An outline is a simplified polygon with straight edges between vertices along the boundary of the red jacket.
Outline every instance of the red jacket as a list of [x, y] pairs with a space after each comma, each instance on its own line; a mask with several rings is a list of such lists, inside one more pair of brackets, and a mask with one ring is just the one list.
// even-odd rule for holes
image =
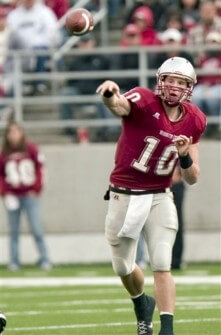
[[[215, 70], [217, 69], [218, 71], [221, 67], [221, 53], [218, 54], [213, 56], [212, 55], [208, 56], [208, 55], [201, 58], [199, 61], [198, 67], [201, 69]], [[201, 83], [211, 85], [221, 84], [221, 75], [219, 75], [213, 74], [215, 75], [210, 75], [198, 76], [198, 83]]]
[[45, 5], [51, 8], [54, 12], [58, 19], [60, 19], [67, 11], [70, 7], [70, 0], [45, 0]]

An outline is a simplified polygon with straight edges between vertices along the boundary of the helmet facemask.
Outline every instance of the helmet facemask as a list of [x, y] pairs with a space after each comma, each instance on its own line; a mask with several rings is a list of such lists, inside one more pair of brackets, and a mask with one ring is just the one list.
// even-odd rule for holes
[[[178, 76], [187, 82], [187, 86], [186, 88], [175, 86], [170, 84], [166, 85], [165, 82], [166, 75], [162, 75], [158, 77], [156, 89], [156, 95], [160, 96], [163, 101], [170, 107], [177, 106], [181, 103], [185, 101], [190, 101], [192, 93], [193, 87], [193, 82], [192, 82], [181, 76]], [[172, 75], [170, 75], [174, 77], [176, 76]]]
[[[157, 84], [155, 92], [157, 96], [158, 96], [169, 106], [177, 106], [181, 103], [185, 101], [190, 101], [193, 89], [194, 84], [197, 82], [196, 78], [196, 74], [194, 69], [192, 65], [187, 59], [180, 57], [173, 57], [166, 60], [161, 66], [158, 70], [157, 75]], [[173, 77], [179, 78], [187, 83], [186, 87], [182, 86], [176, 86], [171, 83], [165, 84], [165, 81], [168, 76]]]

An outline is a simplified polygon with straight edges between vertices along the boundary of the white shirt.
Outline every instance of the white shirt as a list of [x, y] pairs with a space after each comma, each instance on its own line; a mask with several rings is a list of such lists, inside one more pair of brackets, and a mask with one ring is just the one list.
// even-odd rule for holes
[[21, 5], [16, 8], [17, 9], [12, 10], [8, 16], [8, 25], [10, 32], [11, 48], [28, 48], [41, 47], [53, 47], [58, 40], [58, 33], [56, 25], [57, 19], [53, 11], [45, 5], [37, 2], [34, 6], [28, 9]]
[[2, 31], [0, 31], [0, 67], [4, 65], [6, 59], [6, 55], [8, 50], [8, 46], [9, 32], [7, 28], [6, 28]]

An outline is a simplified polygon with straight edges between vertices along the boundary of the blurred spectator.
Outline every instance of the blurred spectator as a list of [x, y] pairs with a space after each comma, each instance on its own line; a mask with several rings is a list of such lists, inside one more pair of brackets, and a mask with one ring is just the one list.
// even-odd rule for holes
[[199, 11], [200, 0], [180, 0], [179, 3], [179, 7], [181, 11], [182, 19], [184, 27], [185, 30], [187, 31], [195, 26], [199, 21], [200, 20]]
[[41, 225], [40, 212], [40, 196], [43, 186], [43, 177], [42, 173], [43, 165], [42, 155], [39, 152], [37, 146], [29, 141], [26, 136], [23, 129], [16, 122], [12, 122], [7, 127], [3, 139], [2, 150], [0, 154], [0, 194], [3, 198], [4, 203], [8, 217], [8, 221], [10, 230], [10, 256], [9, 269], [16, 272], [20, 267], [19, 252], [18, 248], [20, 220], [21, 213], [26, 212], [31, 231], [35, 239], [40, 256], [38, 264], [42, 269], [48, 270], [50, 266]]
[[13, 9], [14, 9], [17, 3], [17, 0], [0, 0], [0, 7], [5, 9], [7, 12], [8, 13]]
[[[3, 75], [7, 74], [7, 61], [8, 57], [7, 54], [9, 47], [9, 31], [7, 25], [7, 20], [8, 8], [4, 7], [0, 7], [0, 73], [1, 77], [0, 86], [0, 97], [4, 97], [8, 96], [10, 91], [11, 85], [12, 84], [10, 79]], [[12, 111], [11, 107], [10, 106], [6, 106], [1, 104], [0, 107], [0, 120], [6, 120], [10, 115]]]
[[184, 27], [183, 20], [181, 13], [179, 10], [169, 10], [165, 15], [166, 19], [166, 23], [163, 30], [171, 28], [179, 30], [182, 33], [186, 32], [185, 31]]
[[181, 269], [182, 267], [183, 260], [184, 238], [184, 231], [183, 210], [183, 205], [185, 193], [185, 184], [182, 178], [181, 172], [179, 166], [177, 166], [174, 171], [172, 182], [173, 183], [171, 189], [173, 193], [174, 197], [174, 202], [177, 210], [178, 220], [178, 229], [176, 237], [173, 248], [172, 257], [172, 263], [171, 268], [174, 269]]
[[[66, 56], [62, 65], [62, 70], [67, 71], [82, 71], [86, 72], [93, 71], [108, 70], [110, 67], [110, 63], [109, 59], [105, 56], [97, 54], [88, 54], [87, 53], [80, 55], [74, 55]], [[102, 82], [98, 79], [83, 79], [79, 78], [74, 79], [70, 79], [65, 83], [61, 89], [60, 94], [64, 96], [83, 95], [95, 95], [96, 87]], [[65, 104], [60, 105], [60, 118], [64, 120], [67, 119], [71, 119], [79, 117], [82, 118], [82, 114], [83, 112], [79, 105], [73, 104]], [[96, 40], [92, 34], [89, 33], [82, 36], [77, 45], [77, 49], [82, 49], [82, 51], [92, 50], [96, 45]], [[96, 103], [90, 102], [82, 105], [86, 111], [86, 106], [92, 107], [95, 112], [95, 118], [108, 118], [112, 117], [106, 108], [102, 103]], [[106, 135], [107, 135], [108, 131], [102, 128], [98, 128], [96, 136], [98, 140], [103, 140]], [[66, 133], [76, 135], [75, 131], [70, 129], [66, 129]], [[89, 113], [91, 113], [93, 109], [88, 108]], [[111, 130], [109, 127], [109, 131]]]
[[142, 41], [141, 32], [139, 28], [136, 24], [131, 23], [127, 25], [126, 25], [123, 30], [123, 34], [122, 38], [120, 42], [120, 46], [124, 47], [133, 46], [141, 46]]
[[7, 26], [7, 11], [4, 7], [0, 7], [0, 72], [1, 74], [4, 70], [4, 66], [6, 61], [7, 53], [9, 45], [9, 30]]
[[[35, 50], [47, 50], [50, 48], [55, 46], [58, 41], [58, 34], [56, 24], [57, 20], [55, 15], [51, 9], [36, 0], [20, 0], [17, 8], [11, 11], [8, 17], [8, 23], [10, 31], [10, 48], [14, 49]], [[36, 56], [36, 63], [33, 67], [33, 58], [28, 57], [23, 61], [24, 70], [31, 70], [41, 72], [48, 70], [48, 64], [49, 57], [44, 55], [40, 56]], [[41, 93], [45, 85], [40, 80], [37, 84], [37, 90]]]
[[67, 11], [70, 7], [70, 0], [44, 0], [46, 6], [47, 6], [52, 9], [58, 19], [60, 19]]
[[221, 36], [221, 18], [216, 15], [216, 8], [214, 2], [209, 0], [208, 0], [201, 2], [200, 9], [200, 22], [197, 26], [190, 30], [188, 38], [188, 43], [195, 45], [200, 44], [204, 44], [207, 36], [210, 31], [217, 31]]
[[[112, 58], [112, 70], [137, 70], [139, 65], [137, 52], [133, 53], [127, 52], [129, 53], [125, 53], [119, 54], [115, 57]], [[122, 38], [120, 42], [120, 46], [125, 48], [130, 47], [137, 47], [141, 45], [141, 36], [140, 29], [135, 24], [131, 23], [127, 25], [126, 25], [123, 30], [123, 34]], [[120, 86], [122, 90], [122, 92], [125, 92], [138, 85], [138, 78], [126, 78], [125, 77], [117, 79], [117, 81]]]
[[156, 30], [153, 28], [154, 24], [154, 18], [153, 13], [151, 9], [145, 6], [141, 6], [136, 9], [133, 14], [132, 18], [132, 22], [140, 29], [141, 35], [141, 45], [155, 45], [159, 44], [159, 40], [158, 39]]
[[106, 3], [108, 3], [108, 15], [110, 18], [114, 18], [117, 14], [119, 10], [122, 3], [122, 0], [110, 0]]
[[166, 6], [165, 1], [155, 0], [142, 0], [140, 1], [135, 1], [135, 3], [132, 8], [130, 8], [126, 18], [126, 22], [128, 23], [132, 22], [132, 18], [134, 14], [135, 11], [140, 7], [146, 7], [152, 11], [154, 19], [153, 20], [154, 28], [157, 30], [161, 30], [165, 24], [165, 18]]
[[192, 28], [198, 23], [200, 18], [199, 14], [199, 10], [200, 0], [180, 0], [176, 3], [175, 3], [171, 6], [169, 8], [166, 15], [170, 15], [170, 13], [177, 12], [181, 16], [182, 20], [182, 24], [185, 31], [187, 31]]
[[[198, 62], [197, 67], [201, 69], [210, 71], [211, 69], [215, 73], [206, 75], [198, 76], [198, 83], [195, 87], [193, 91], [193, 95], [192, 99], [194, 104], [198, 105], [208, 116], [219, 116], [221, 113], [221, 75], [216, 74], [216, 69], [219, 70], [221, 69], [221, 48], [219, 50], [215, 50], [207, 51], [203, 56], [199, 58]], [[206, 38], [206, 44], [212, 46], [216, 45], [221, 47], [221, 36], [217, 31], [209, 33]], [[206, 135], [209, 136], [219, 137], [220, 136], [218, 125], [212, 125], [208, 124]]]
[[[184, 51], [180, 50], [175, 50], [175, 48], [174, 47], [183, 45], [182, 44], [183, 36], [179, 30], [172, 28], [165, 30], [163, 33], [159, 34], [159, 38], [160, 38], [163, 45], [168, 46], [170, 47], [168, 52], [159, 53], [155, 55], [150, 63], [150, 67], [154, 69], [158, 69], [163, 62], [169, 58], [179, 56], [177, 57], [182, 57], [188, 59], [193, 65], [193, 60], [192, 56], [188, 53]], [[154, 88], [155, 82], [155, 78], [150, 79], [150, 84], [151, 88]]]
[[215, 3], [217, 14], [220, 18], [221, 16], [221, 0], [216, 0], [214, 1]]

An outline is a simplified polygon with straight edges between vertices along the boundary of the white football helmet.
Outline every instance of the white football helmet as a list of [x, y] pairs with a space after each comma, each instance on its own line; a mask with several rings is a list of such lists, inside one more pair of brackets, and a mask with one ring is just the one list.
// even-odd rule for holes
[[[172, 57], [167, 60], [162, 64], [158, 70], [156, 75], [157, 79], [157, 83], [155, 92], [157, 96], [161, 97], [161, 98], [167, 105], [171, 106], [175, 106], [182, 102], [186, 101], [190, 101], [191, 96], [193, 88], [197, 81], [195, 71], [191, 63], [187, 59], [180, 57]], [[171, 76], [181, 78], [187, 81], [187, 88], [183, 88], [169, 85], [167, 87], [164, 82], [164, 81], [167, 76]], [[171, 98], [170, 89], [175, 90], [180, 93], [176, 100]]]

